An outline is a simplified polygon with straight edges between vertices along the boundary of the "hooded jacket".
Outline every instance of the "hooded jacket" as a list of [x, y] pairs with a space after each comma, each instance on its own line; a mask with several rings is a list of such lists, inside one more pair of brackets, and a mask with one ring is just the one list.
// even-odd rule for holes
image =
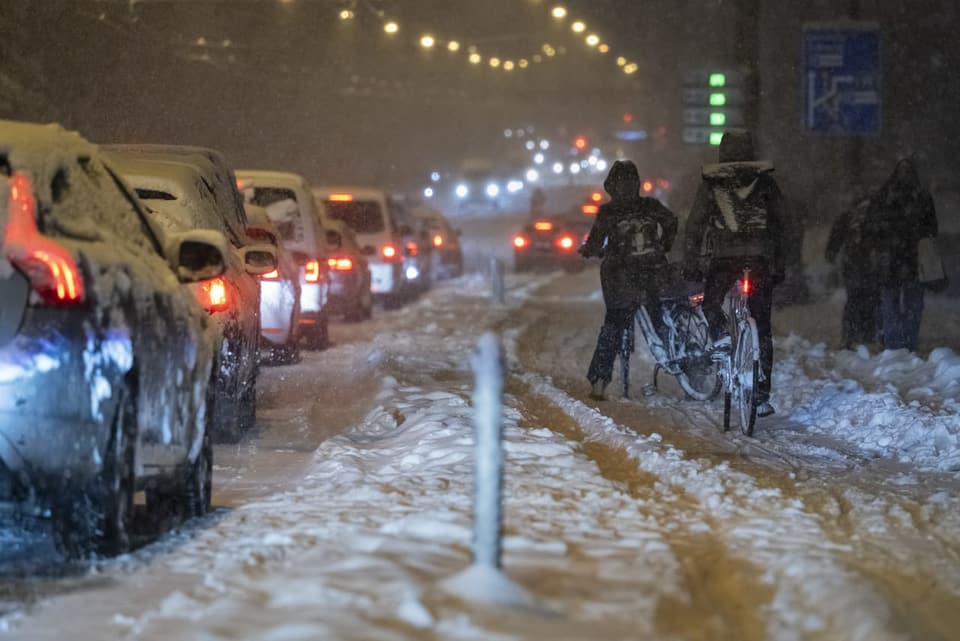
[[586, 256], [603, 256], [600, 279], [607, 308], [625, 309], [637, 305], [644, 289], [652, 284], [652, 271], [666, 263], [666, 255], [670, 250], [677, 234], [678, 224], [676, 215], [654, 198], [640, 197], [640, 178], [635, 165], [629, 161], [616, 161], [611, 169], [603, 187], [611, 195], [611, 201], [602, 205], [581, 251]]
[[904, 159], [898, 163], [892, 175], [871, 201], [867, 222], [869, 236], [876, 256], [880, 284], [887, 287], [894, 287], [918, 280], [918, 249], [920, 239], [937, 237], [938, 225], [933, 200], [929, 193], [921, 186], [915, 166], [910, 160]]
[[773, 273], [782, 275], [784, 270], [784, 254], [782, 246], [782, 198], [779, 188], [771, 174], [774, 168], [771, 162], [755, 160], [751, 138], [748, 133], [727, 132], [722, 139], [719, 151], [719, 163], [702, 167], [702, 180], [685, 227], [685, 254], [688, 265], [706, 254], [712, 258], [763, 258], [769, 261]]

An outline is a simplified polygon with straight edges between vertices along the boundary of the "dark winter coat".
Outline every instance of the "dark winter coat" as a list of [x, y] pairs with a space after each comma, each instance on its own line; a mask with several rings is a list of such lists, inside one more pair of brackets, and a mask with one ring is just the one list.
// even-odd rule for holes
[[921, 187], [915, 168], [909, 160], [902, 160], [898, 164], [894, 174], [871, 201], [868, 222], [877, 258], [878, 276], [883, 287], [895, 287], [918, 281], [918, 248], [920, 239], [937, 237], [938, 227], [933, 200], [929, 193]]
[[771, 175], [774, 165], [765, 161], [733, 161], [704, 166], [702, 173], [702, 181], [685, 227], [685, 245], [686, 269], [693, 271], [697, 269], [700, 257], [707, 255], [713, 258], [762, 258], [767, 260], [775, 277], [782, 279], [784, 268], [782, 216], [782, 197], [778, 185]]
[[660, 269], [666, 262], [666, 255], [670, 250], [677, 233], [678, 224], [676, 215], [654, 198], [643, 198], [639, 197], [632, 199], [617, 199], [601, 206], [582, 251], [586, 256], [603, 256], [601, 267], [601, 282], [605, 303], [608, 309], [625, 309], [634, 307], [639, 303], [646, 288], [659, 286]]
[[869, 223], [871, 200], [867, 194], [856, 200], [850, 208], [841, 214], [832, 226], [826, 249], [826, 259], [833, 263], [842, 251], [841, 273], [845, 287], [849, 289], [880, 288], [875, 240], [871, 237], [871, 227]]

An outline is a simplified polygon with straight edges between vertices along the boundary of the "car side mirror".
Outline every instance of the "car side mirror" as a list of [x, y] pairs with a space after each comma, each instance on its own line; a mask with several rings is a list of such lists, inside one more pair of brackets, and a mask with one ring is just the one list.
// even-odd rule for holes
[[276, 248], [269, 244], [258, 244], [244, 247], [241, 251], [246, 272], [255, 276], [261, 276], [278, 269], [278, 258]]
[[341, 234], [334, 230], [327, 230], [326, 233], [326, 243], [330, 246], [336, 248], [341, 248], [343, 243]]
[[367, 245], [362, 248], [362, 252], [364, 256], [375, 256], [377, 252], [375, 247]]
[[165, 251], [168, 262], [182, 283], [191, 283], [222, 276], [226, 270], [225, 257], [228, 251], [227, 241], [221, 232], [209, 230], [192, 230], [171, 236]]

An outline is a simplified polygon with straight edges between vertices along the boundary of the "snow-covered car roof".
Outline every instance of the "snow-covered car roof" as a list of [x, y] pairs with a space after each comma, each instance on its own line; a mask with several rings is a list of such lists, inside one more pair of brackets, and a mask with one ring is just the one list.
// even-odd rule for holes
[[266, 170], [241, 169], [236, 171], [238, 181], [244, 183], [244, 187], [295, 187], [309, 190], [306, 180], [303, 176], [290, 172]]
[[0, 120], [0, 158], [4, 158], [13, 171], [28, 171], [33, 175], [35, 193], [41, 204], [48, 205], [52, 202], [50, 187], [52, 179], [57, 173], [79, 158], [98, 156], [98, 147], [84, 138], [79, 133], [68, 130], [57, 124], [41, 124], [7, 120]]

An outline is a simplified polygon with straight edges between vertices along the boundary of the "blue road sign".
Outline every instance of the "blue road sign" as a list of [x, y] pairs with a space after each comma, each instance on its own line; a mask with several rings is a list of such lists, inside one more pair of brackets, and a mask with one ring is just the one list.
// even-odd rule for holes
[[832, 25], [809, 25], [804, 28], [804, 77], [803, 81], [804, 107], [804, 127], [809, 132], [840, 136], [862, 136], [879, 135], [881, 127], [881, 95], [880, 38], [878, 26], [874, 23], [843, 22]]

